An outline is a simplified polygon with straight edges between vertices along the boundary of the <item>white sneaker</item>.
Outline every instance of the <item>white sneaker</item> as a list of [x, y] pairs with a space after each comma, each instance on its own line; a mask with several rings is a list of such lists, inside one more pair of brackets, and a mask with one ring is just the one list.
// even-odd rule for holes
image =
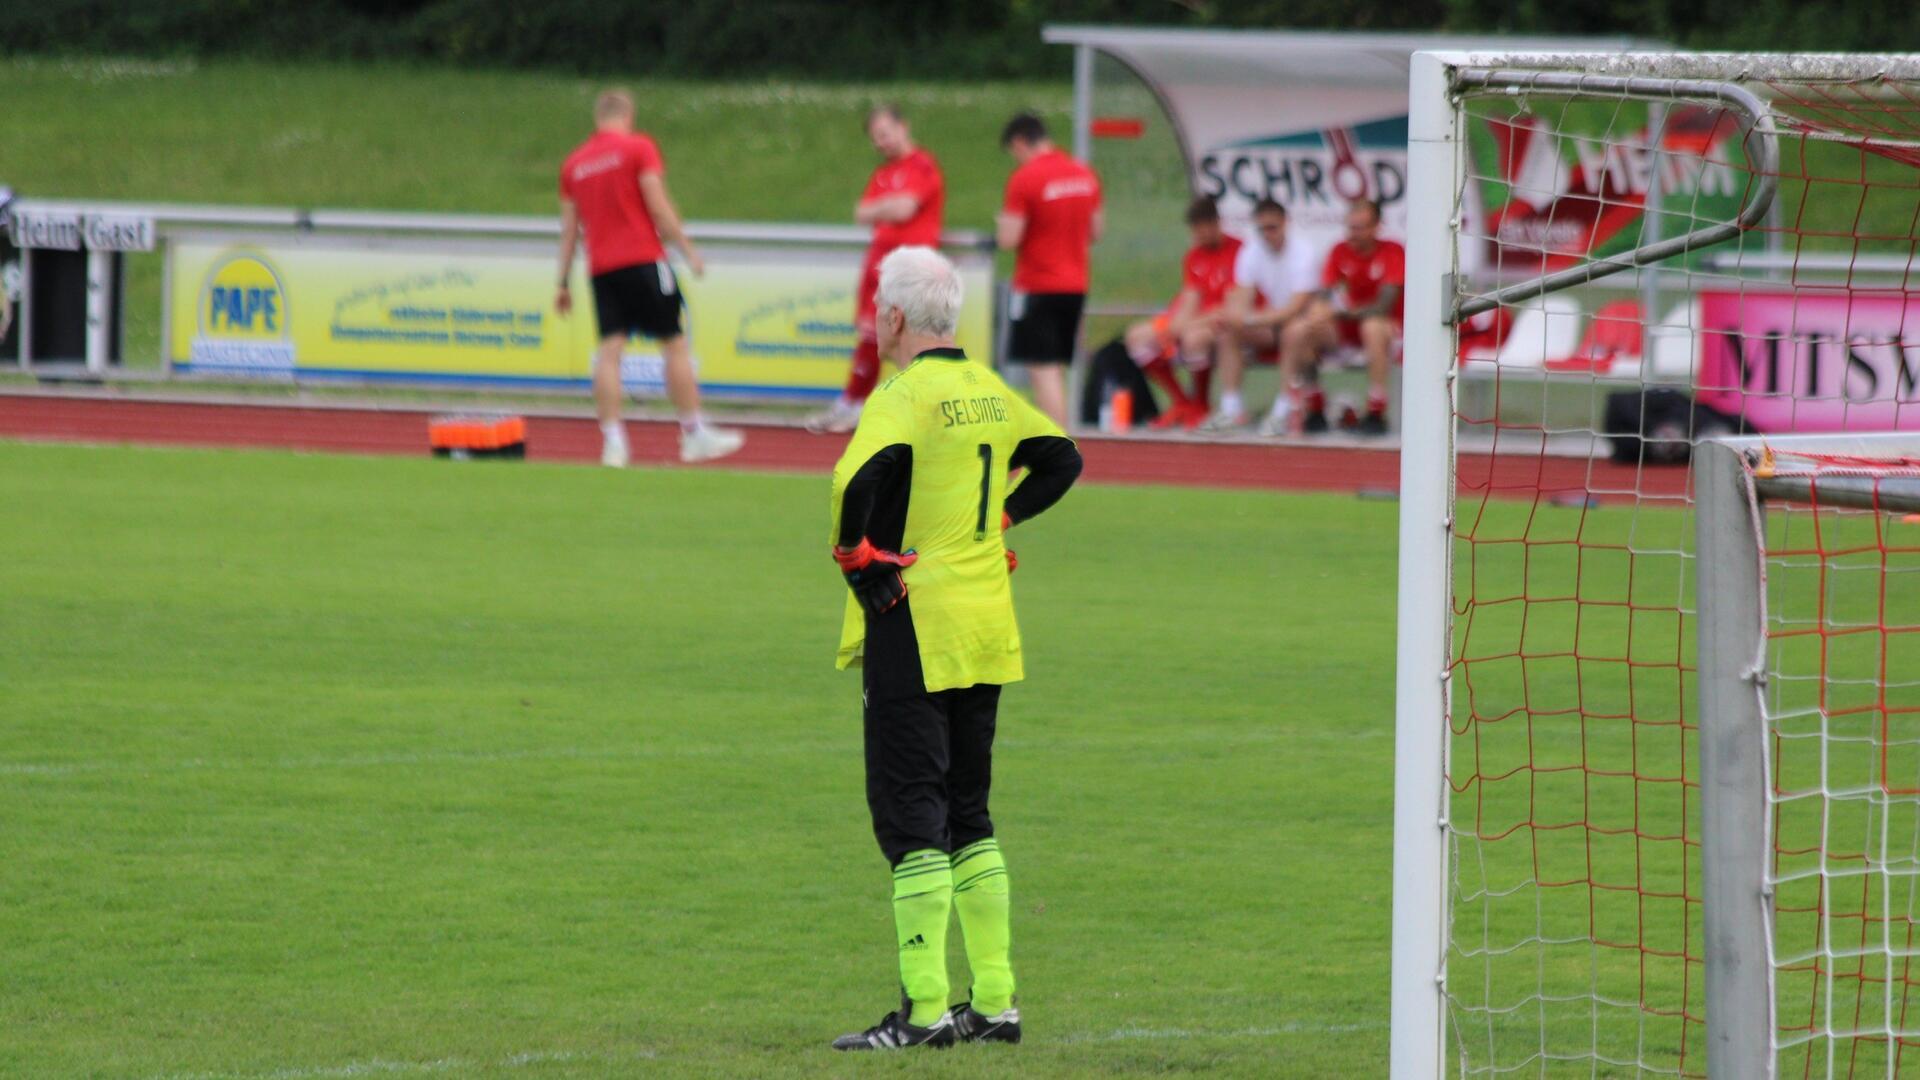
[[630, 461], [630, 453], [628, 445], [623, 442], [604, 441], [600, 464], [607, 467], [620, 468], [627, 467]]
[[830, 408], [808, 417], [804, 422], [806, 430], [815, 434], [842, 434], [852, 432], [857, 426], [861, 415], [862, 405], [837, 399]]
[[1257, 433], [1260, 437], [1269, 438], [1286, 436], [1294, 434], [1292, 419], [1293, 410], [1290, 404], [1284, 404], [1268, 413], [1258, 426]]
[[1247, 420], [1244, 414], [1231, 414], [1215, 411], [1202, 422], [1196, 430], [1203, 434], [1228, 434], [1246, 425]]
[[744, 435], [739, 431], [702, 425], [691, 432], [683, 432], [680, 439], [680, 458], [683, 463], [691, 464], [715, 460], [729, 455], [739, 450], [744, 445]]

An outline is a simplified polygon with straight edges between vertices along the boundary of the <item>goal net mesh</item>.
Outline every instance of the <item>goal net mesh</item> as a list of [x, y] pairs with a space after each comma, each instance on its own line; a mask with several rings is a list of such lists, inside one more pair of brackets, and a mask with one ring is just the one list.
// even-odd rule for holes
[[[1738, 431], [1858, 431], [1920, 426], [1920, 324], [1912, 289], [1920, 210], [1920, 77], [1869, 58], [1656, 57], [1585, 64], [1581, 70], [1735, 83], [1765, 103], [1759, 122], [1708, 96], [1465, 88], [1457, 99], [1455, 145], [1464, 181], [1455, 191], [1454, 299], [1468, 303], [1524, 280], [1621, 257], [1643, 245], [1742, 220], [1772, 185], [1772, 206], [1721, 241], [1585, 284], [1497, 304], [1454, 324], [1454, 489], [1448, 780], [1447, 1057], [1457, 1075], [1704, 1075], [1706, 1064], [1689, 446], [1701, 437]], [[1920, 528], [1878, 523], [1875, 544], [1823, 548], [1810, 542], [1820, 513], [1776, 518], [1790, 541], [1769, 549], [1777, 566], [1863, 590], [1845, 611], [1821, 606], [1822, 590], [1796, 591], [1775, 608], [1781, 669], [1776, 770], [1782, 876], [1780, 1038], [1805, 1050], [1806, 1075], [1881, 1074], [1887, 1056], [1841, 1034], [1905, 1024], [1906, 957], [1911, 877], [1886, 872], [1873, 845], [1920, 842], [1920, 808], [1855, 776], [1841, 784], [1821, 781], [1836, 755], [1890, 754], [1907, 787], [1920, 789], [1920, 718], [1875, 706], [1899, 689], [1875, 663], [1906, 657], [1908, 679], [1920, 678], [1917, 642], [1855, 606], [1904, 581], [1890, 571]], [[1825, 694], [1856, 709], [1835, 716]], [[1842, 632], [1858, 616], [1872, 633]]]
[[1887, 480], [1920, 478], [1920, 458], [1883, 460], [1784, 453], [1769, 456], [1759, 468], [1770, 476], [1805, 478], [1810, 494], [1804, 502], [1771, 501], [1754, 519], [1763, 561], [1765, 646], [1759, 695], [1766, 727], [1773, 928], [1775, 1060], [1781, 1076], [1890, 1076], [1920, 1067], [1920, 819], [1920, 519], [1874, 506], [1847, 509], [1827, 503], [1822, 488], [1845, 484], [1867, 491], [1875, 504]]

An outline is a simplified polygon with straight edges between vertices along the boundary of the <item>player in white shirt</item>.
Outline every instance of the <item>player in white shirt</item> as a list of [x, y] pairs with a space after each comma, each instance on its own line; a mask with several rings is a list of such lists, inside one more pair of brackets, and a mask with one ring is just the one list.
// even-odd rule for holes
[[1215, 410], [1199, 430], [1221, 434], [1246, 425], [1248, 418], [1240, 392], [1247, 350], [1267, 354], [1279, 349], [1289, 327], [1302, 319], [1320, 287], [1321, 260], [1303, 240], [1287, 241], [1285, 208], [1272, 199], [1264, 199], [1254, 207], [1255, 237], [1241, 247], [1235, 263], [1233, 287], [1226, 297], [1224, 327], [1218, 361], [1221, 390]]

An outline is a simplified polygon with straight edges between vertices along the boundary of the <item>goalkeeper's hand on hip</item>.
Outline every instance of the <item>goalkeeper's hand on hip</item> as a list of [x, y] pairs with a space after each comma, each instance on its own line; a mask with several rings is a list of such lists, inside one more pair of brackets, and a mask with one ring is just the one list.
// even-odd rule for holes
[[886, 614], [906, 597], [908, 590], [900, 571], [917, 563], [918, 556], [913, 550], [897, 553], [877, 548], [865, 537], [852, 548], [834, 546], [832, 553], [849, 586], [866, 611], [874, 615]]

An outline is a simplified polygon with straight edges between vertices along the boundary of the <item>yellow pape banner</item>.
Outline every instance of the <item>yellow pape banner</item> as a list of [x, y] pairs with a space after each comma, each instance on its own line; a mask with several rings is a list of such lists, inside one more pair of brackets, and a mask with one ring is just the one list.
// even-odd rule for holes
[[[270, 378], [453, 383], [498, 387], [587, 387], [597, 334], [590, 284], [581, 266], [573, 272], [573, 312], [563, 317], [553, 309], [555, 248], [549, 243], [325, 235], [206, 233], [171, 237], [166, 255], [166, 354], [174, 371]], [[841, 388], [854, 342], [854, 292], [864, 253], [850, 248], [728, 244], [706, 245], [707, 273], [701, 280], [679, 270], [694, 355], [702, 387], [713, 394], [751, 396], [826, 396]], [[993, 332], [990, 257], [971, 252], [958, 258], [966, 291], [958, 343], [977, 357], [989, 356]], [[623, 378], [636, 393], [663, 392], [662, 360], [650, 341], [635, 340], [624, 357]]]

